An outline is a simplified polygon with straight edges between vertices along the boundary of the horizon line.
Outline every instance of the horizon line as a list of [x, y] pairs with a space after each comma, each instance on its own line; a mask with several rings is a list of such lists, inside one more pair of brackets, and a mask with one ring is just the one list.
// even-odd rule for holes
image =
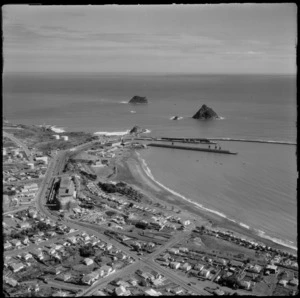
[[26, 73], [62, 73], [83, 74], [105, 74], [103, 75], [111, 74], [118, 75], [116, 74], [125, 75], [138, 75], [142, 74], [149, 75], [276, 75], [297, 76], [297, 73], [254, 73], [256, 72], [250, 73], [243, 73], [245, 72], [237, 73], [226, 73], [222, 72], [210, 73], [198, 72], [200, 73], [194, 72], [141, 72], [137, 72], [115, 71], [109, 71], [105, 72], [101, 71], [102, 72], [92, 71], [3, 71], [3, 74], [8, 73], [21, 73], [19, 74]]

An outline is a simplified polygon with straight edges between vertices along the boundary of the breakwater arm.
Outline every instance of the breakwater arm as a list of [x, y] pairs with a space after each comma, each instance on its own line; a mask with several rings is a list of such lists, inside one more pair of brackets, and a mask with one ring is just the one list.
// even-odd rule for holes
[[181, 146], [175, 145], [161, 144], [151, 143], [147, 146], [166, 148], [179, 149], [183, 150], [187, 150], [200, 151], [213, 153], [230, 154], [237, 154], [237, 152], [231, 152], [227, 150], [222, 150], [206, 148], [193, 147], [187, 146]]
[[278, 141], [266, 140], [254, 139], [251, 140], [249, 139], [230, 138], [211, 138], [208, 140], [217, 141], [229, 141], [246, 142], [264, 143], [275, 144], [293, 145], [295, 145], [297, 144], [292, 142]]

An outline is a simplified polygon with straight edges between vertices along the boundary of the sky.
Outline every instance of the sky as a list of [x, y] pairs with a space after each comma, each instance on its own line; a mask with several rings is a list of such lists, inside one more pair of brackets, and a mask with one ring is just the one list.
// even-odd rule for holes
[[4, 72], [115, 72], [138, 73], [142, 72], [157, 73], [217, 73], [240, 74], [244, 73], [273, 74], [296, 74], [297, 16], [297, 5], [292, 3], [276, 4], [248, 4], [146, 5], [52, 6], [6, 5], [2, 7], [3, 21], [3, 46]]

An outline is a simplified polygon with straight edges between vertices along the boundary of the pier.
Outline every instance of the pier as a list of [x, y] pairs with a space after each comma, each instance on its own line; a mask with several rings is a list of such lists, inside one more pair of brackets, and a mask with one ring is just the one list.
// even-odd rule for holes
[[165, 144], [161, 144], [151, 143], [147, 146], [166, 148], [179, 149], [184, 150], [188, 150], [199, 151], [215, 153], [228, 154], [236, 155], [238, 153], [236, 152], [231, 152], [228, 150], [222, 150], [206, 148], [193, 147], [185, 146], [171, 145]]

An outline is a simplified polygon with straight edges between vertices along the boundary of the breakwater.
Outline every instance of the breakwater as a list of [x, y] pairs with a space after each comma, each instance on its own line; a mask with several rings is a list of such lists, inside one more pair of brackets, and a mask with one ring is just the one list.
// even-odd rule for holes
[[216, 142], [214, 142], [208, 139], [200, 138], [166, 138], [168, 137], [154, 138], [140, 137], [136, 137], [135, 140], [153, 141], [170, 142], [190, 143], [195, 144], [216, 144]]
[[205, 138], [176, 138], [162, 137], [155, 140], [162, 141], [172, 141], [176, 142], [191, 143], [196, 143], [211, 144], [216, 144], [210, 140]]
[[254, 139], [248, 139], [230, 138], [211, 138], [208, 140], [217, 141], [229, 141], [246, 142], [263, 143], [276, 144], [291, 145], [295, 145], [297, 144], [293, 142], [281, 141], [266, 140]]
[[193, 147], [185, 146], [172, 145], [162, 144], [151, 143], [147, 145], [149, 146], [165, 148], [168, 148], [186, 150], [200, 151], [207, 152], [216, 153], [227, 154], [231, 154], [235, 155], [238, 153], [236, 152], [231, 152], [227, 150], [222, 150], [206, 148]]

